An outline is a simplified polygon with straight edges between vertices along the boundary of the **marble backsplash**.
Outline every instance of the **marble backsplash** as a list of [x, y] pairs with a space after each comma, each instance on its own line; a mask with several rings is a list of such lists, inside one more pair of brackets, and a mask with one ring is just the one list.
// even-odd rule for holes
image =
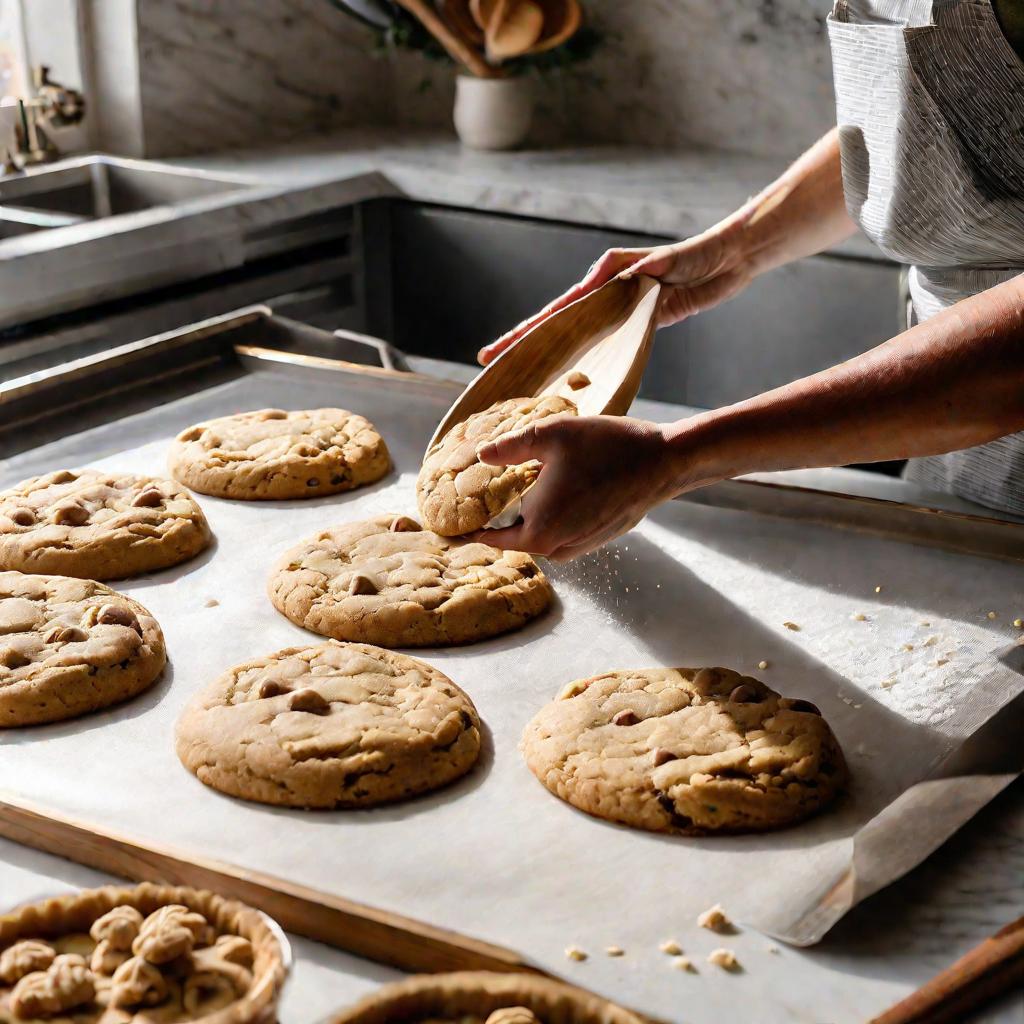
[[[606, 37], [595, 60], [562, 76], [537, 80], [539, 111], [535, 133], [537, 142], [602, 142], [665, 146], [701, 145], [770, 156], [795, 155], [834, 121], [831, 71], [825, 25], [830, 0], [584, 0], [588, 16]], [[141, 88], [146, 154], [163, 156], [242, 146], [332, 128], [363, 124], [429, 127], [450, 126], [453, 72], [408, 53], [383, 57], [371, 54], [369, 33], [323, 0], [137, 0]]]

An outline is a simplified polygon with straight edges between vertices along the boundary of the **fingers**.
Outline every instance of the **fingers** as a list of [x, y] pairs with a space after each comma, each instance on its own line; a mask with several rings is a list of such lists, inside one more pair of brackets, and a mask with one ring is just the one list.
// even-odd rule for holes
[[493, 342], [480, 349], [477, 357], [480, 364], [486, 366], [523, 337], [527, 333], [548, 317], [595, 290], [646, 255], [650, 249], [612, 249], [605, 252], [590, 268], [582, 280], [546, 305], [538, 312], [522, 322]]
[[514, 465], [535, 460], [544, 462], [552, 447], [563, 434], [565, 417], [560, 416], [549, 418], [539, 423], [531, 424], [520, 430], [503, 436], [480, 447], [477, 451], [478, 458], [484, 463], [503, 466]]

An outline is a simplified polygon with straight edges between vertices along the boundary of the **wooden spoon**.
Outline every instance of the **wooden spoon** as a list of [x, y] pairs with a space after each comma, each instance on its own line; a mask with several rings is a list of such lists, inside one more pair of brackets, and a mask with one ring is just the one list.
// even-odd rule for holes
[[653, 278], [640, 275], [627, 279], [615, 279], [543, 320], [475, 377], [442, 420], [428, 444], [428, 451], [456, 424], [498, 402], [511, 398], [556, 394], [575, 402], [580, 415], [625, 415], [636, 396], [649, 355], [656, 325], [661, 285]]
[[501, 71], [488, 63], [483, 56], [450, 28], [427, 0], [393, 0], [399, 5], [419, 20], [427, 31], [444, 47], [451, 57], [478, 77], [486, 78], [501, 77]]
[[544, 52], [560, 46], [577, 32], [582, 22], [582, 10], [578, 0], [540, 0], [545, 15], [543, 28], [540, 39], [527, 52], [533, 54]]
[[470, 0], [443, 0], [442, 13], [453, 31], [464, 39], [469, 45], [476, 47], [482, 46], [484, 42], [484, 32], [475, 20], [470, 9]]
[[544, 11], [536, 0], [470, 0], [470, 9], [477, 24], [484, 30], [486, 54], [489, 60], [496, 63], [525, 54], [539, 40], [544, 26]]

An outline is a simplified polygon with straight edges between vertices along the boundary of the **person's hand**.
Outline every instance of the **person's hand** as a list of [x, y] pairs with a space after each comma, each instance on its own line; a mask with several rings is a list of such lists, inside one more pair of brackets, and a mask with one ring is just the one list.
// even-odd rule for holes
[[562, 416], [549, 418], [481, 447], [478, 454], [482, 461], [496, 465], [512, 465], [538, 459], [542, 465], [537, 481], [522, 497], [521, 522], [506, 529], [477, 531], [472, 538], [500, 548], [525, 551], [566, 562], [598, 547], [633, 528], [652, 506], [685, 489], [664, 429], [655, 423], [630, 418], [609, 416], [587, 417]]
[[746, 255], [741, 220], [731, 220], [682, 242], [650, 248], [609, 249], [590, 269], [582, 280], [531, 317], [479, 351], [478, 360], [483, 365], [487, 365], [539, 323], [571, 303], [589, 294], [616, 276], [628, 277], [641, 273], [656, 278], [663, 284], [658, 315], [658, 327], [668, 326], [717, 305], [741, 291], [755, 275], [753, 261]]

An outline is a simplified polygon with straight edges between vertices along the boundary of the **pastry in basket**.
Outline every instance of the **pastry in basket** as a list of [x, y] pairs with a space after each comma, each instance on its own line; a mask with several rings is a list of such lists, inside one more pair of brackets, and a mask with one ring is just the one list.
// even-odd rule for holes
[[300, 411], [266, 409], [218, 418], [191, 427], [176, 436], [168, 460], [173, 477], [197, 491], [218, 497], [248, 500], [306, 498], [335, 494], [369, 484], [383, 477], [390, 470], [390, 457], [384, 441], [370, 422], [356, 414], [335, 407]]
[[211, 537], [205, 516], [191, 495], [173, 481], [120, 473], [86, 470], [78, 472], [60, 471], [27, 480], [0, 494], [0, 570], [14, 569], [31, 573], [55, 573], [89, 579], [108, 580], [133, 576], [172, 566], [192, 558], [209, 545]]
[[204, 783], [227, 794], [264, 803], [309, 808], [363, 807], [399, 800], [444, 786], [469, 771], [477, 761], [481, 743], [480, 722], [471, 699], [441, 672], [417, 659], [366, 645], [330, 642], [314, 646], [287, 649], [234, 667], [197, 694], [178, 722], [176, 748], [182, 763]]
[[459, 536], [482, 528], [521, 495], [536, 479], [541, 464], [535, 462], [503, 467], [486, 464], [477, 459], [477, 451], [481, 446], [504, 435], [557, 415], [576, 415], [575, 403], [558, 396], [509, 399], [471, 416], [453, 427], [426, 454], [417, 482], [418, 505], [424, 524], [442, 536]]
[[642, 1024], [641, 1018], [600, 998], [570, 986], [542, 977], [518, 973], [503, 974], [479, 971], [417, 976], [386, 986], [351, 1008], [331, 1017], [328, 1024], [483, 1024]]
[[0, 573], [0, 727], [32, 725], [65, 720], [124, 701], [149, 688], [160, 675], [166, 662], [164, 639], [159, 625], [141, 604], [97, 582], [61, 576], [32, 575], [12, 571]]
[[552, 587], [533, 559], [525, 553], [499, 550], [482, 543], [448, 539], [423, 528], [408, 516], [388, 515], [327, 529], [285, 554], [272, 571], [268, 591], [275, 607], [299, 626], [336, 639], [372, 643], [386, 647], [438, 646], [469, 643], [516, 629], [546, 610], [552, 601]]
[[611, 672], [569, 684], [558, 698], [543, 708], [527, 726], [521, 744], [527, 765], [548, 789], [582, 811], [640, 829], [689, 834], [758, 831], [790, 825], [818, 811], [836, 797], [846, 782], [847, 770], [839, 744], [817, 708], [808, 701], [784, 698], [758, 680], [723, 668], [677, 668]]
[[271, 1024], [286, 973], [286, 955], [277, 928], [255, 910], [208, 892], [145, 883], [137, 887], [105, 887], [33, 904], [0, 916], [0, 1024], [52, 1021], [67, 1024]]

